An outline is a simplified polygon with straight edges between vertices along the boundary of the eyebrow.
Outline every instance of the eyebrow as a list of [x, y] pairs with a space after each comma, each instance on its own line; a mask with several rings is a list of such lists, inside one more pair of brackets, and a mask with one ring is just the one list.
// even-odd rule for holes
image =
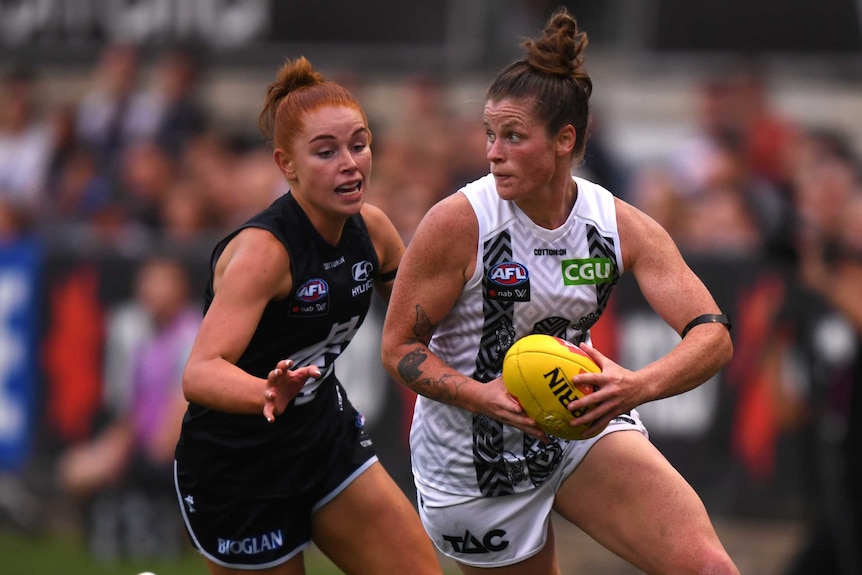
[[[320, 134], [310, 139], [308, 143], [312, 143], [317, 141], [326, 140], [337, 140], [337, 136], [330, 134]], [[367, 127], [363, 126], [356, 129], [350, 136], [350, 138], [356, 137], [358, 135], [364, 133], [368, 134], [371, 132]]]

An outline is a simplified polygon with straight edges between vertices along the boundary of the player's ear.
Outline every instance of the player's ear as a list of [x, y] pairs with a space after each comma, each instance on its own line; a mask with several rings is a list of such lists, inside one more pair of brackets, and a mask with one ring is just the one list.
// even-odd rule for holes
[[562, 155], [564, 156], [571, 155], [574, 149], [577, 133], [574, 127], [570, 124], [566, 124], [558, 132], [556, 140], [556, 151], [558, 155]]
[[274, 159], [280, 170], [288, 180], [295, 180], [296, 178], [295, 168], [293, 160], [283, 148], [276, 148], [273, 153]]

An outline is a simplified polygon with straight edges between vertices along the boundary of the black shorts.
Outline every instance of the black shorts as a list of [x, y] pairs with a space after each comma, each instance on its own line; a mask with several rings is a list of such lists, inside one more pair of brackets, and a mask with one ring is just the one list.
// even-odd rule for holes
[[311, 515], [335, 497], [377, 460], [372, 443], [368, 435], [363, 430], [352, 438], [350, 443], [342, 446], [343, 452], [334, 467], [313, 491], [294, 496], [267, 499], [235, 497], [212, 491], [196, 483], [175, 464], [175, 485], [186, 529], [193, 545], [208, 559], [221, 566], [237, 569], [265, 569], [284, 563], [311, 544]]

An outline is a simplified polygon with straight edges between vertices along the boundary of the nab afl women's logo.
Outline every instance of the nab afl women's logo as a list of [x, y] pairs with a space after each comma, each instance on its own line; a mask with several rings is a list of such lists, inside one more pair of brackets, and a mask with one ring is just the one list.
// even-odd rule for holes
[[529, 274], [526, 266], [516, 262], [508, 261], [496, 264], [487, 273], [488, 282], [485, 283], [485, 293], [488, 298], [505, 301], [530, 301], [530, 293]]
[[527, 281], [529, 275], [526, 267], [519, 263], [515, 262], [503, 262], [494, 266], [489, 272], [488, 276], [491, 281], [499, 286], [508, 287], [512, 287], [520, 285]]
[[296, 293], [296, 298], [304, 302], [314, 302], [326, 296], [328, 292], [328, 285], [323, 279], [315, 278], [306, 282], [299, 287]]

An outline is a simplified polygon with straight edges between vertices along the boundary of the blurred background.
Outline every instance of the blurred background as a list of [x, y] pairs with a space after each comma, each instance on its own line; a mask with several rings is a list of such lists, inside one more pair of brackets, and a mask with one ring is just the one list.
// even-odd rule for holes
[[[490, 0], [356, 1], [343, 0], [0, 0], [0, 549], [5, 550], [3, 573], [131, 573], [157, 565], [159, 573], [205, 573], [202, 560], [190, 559], [171, 484], [172, 452], [183, 405], [179, 376], [198, 323], [210, 250], [215, 240], [286, 191], [256, 126], [266, 86], [285, 59], [305, 55], [327, 76], [349, 87], [365, 107], [374, 133], [374, 175], [367, 199], [387, 210], [406, 242], [430, 205], [488, 171], [481, 117], [485, 88], [498, 69], [520, 55], [519, 39], [538, 33], [555, 7], [568, 6], [590, 38], [586, 64], [593, 80], [592, 121], [585, 162], [575, 170], [650, 214], [667, 229], [734, 323], [735, 358], [724, 371], [691, 393], [642, 406], [641, 413], [655, 443], [701, 494], [730, 552], [743, 572], [764, 574], [862, 574], [860, 527], [862, 352], [862, 186], [862, 2], [855, 0], [612, 0], [598, 1]], [[375, 308], [338, 368], [353, 400], [365, 413], [383, 463], [412, 498], [407, 439], [413, 396], [389, 381], [378, 361], [383, 308]], [[679, 337], [650, 311], [630, 279], [623, 279], [593, 336], [597, 347], [630, 369], [642, 367], [674, 346]], [[571, 527], [559, 526], [563, 572], [637, 573]], [[325, 565], [310, 565], [309, 573], [330, 573]]]

